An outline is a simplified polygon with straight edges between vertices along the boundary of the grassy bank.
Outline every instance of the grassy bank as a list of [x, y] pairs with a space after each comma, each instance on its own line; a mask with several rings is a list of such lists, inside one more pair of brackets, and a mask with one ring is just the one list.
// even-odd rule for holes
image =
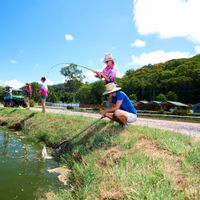
[[[70, 150], [61, 157], [61, 163], [71, 169], [68, 179], [68, 184], [65, 189], [54, 195], [54, 199], [64, 200], [67, 199], [160, 199], [200, 199], [200, 141], [197, 139], [167, 131], [136, 126], [131, 126], [127, 129], [122, 129], [116, 124], [103, 120], [92, 128], [81, 137], [74, 141]], [[69, 116], [54, 114], [46, 114], [29, 111], [14, 109], [6, 109], [2, 108], [0, 111], [0, 123], [7, 128], [13, 128], [20, 127], [21, 131], [28, 138], [36, 142], [40, 141], [44, 142], [48, 145], [53, 146], [72, 135], [96, 119], [87, 118], [78, 116]]]

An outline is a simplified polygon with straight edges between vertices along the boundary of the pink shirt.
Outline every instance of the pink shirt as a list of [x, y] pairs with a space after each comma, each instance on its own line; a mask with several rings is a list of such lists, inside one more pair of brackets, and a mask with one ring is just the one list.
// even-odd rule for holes
[[46, 84], [44, 83], [42, 83], [40, 89], [40, 95], [43, 96], [47, 96], [48, 94], [48, 88]]
[[106, 79], [106, 84], [112, 82], [116, 83], [116, 78], [117, 70], [115, 66], [116, 65], [111, 65], [113, 66], [107, 66], [103, 69], [103, 73], [107, 76], [109, 80], [107, 81]]

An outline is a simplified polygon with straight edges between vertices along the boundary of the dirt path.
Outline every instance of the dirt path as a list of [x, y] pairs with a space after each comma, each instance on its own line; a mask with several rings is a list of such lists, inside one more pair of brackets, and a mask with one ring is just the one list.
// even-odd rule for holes
[[[153, 128], [157, 128], [161, 129], [168, 130], [184, 134], [197, 137], [200, 137], [200, 124], [198, 123], [181, 122], [173, 121], [162, 120], [142, 118], [138, 118], [137, 122], [133, 124], [135, 124], [141, 126], [145, 126]], [[100, 116], [99, 114], [91, 113], [79, 112], [71, 111], [64, 109], [52, 109], [48, 108], [47, 111], [47, 112], [52, 113], [57, 113], [69, 115], [78, 115], [88, 117], [99, 118]], [[41, 109], [39, 108], [31, 108], [32, 110], [41, 111]]]

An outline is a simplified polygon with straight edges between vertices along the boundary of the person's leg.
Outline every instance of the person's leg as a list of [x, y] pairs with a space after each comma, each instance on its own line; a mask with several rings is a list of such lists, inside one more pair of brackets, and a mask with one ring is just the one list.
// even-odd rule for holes
[[7, 107], [7, 103], [8, 105], [6, 98], [4, 101], [4, 107]]
[[113, 116], [114, 120], [118, 122], [123, 125], [127, 124], [127, 121], [128, 117], [127, 112], [126, 112], [122, 110], [119, 109], [115, 111]]
[[11, 107], [12, 107], [12, 99], [9, 99], [8, 102], [8, 106]]
[[108, 119], [113, 120], [113, 117], [114, 113], [106, 113], [105, 117], [110, 118]]
[[27, 97], [27, 109], [30, 109], [30, 97]]
[[45, 107], [46, 99], [44, 98], [41, 99], [42, 108], [42, 112], [45, 113]]
[[27, 109], [29, 109], [28, 98], [29, 97], [25, 97], [26, 110]]
[[112, 120], [113, 120], [123, 125], [127, 124], [127, 119], [128, 115], [127, 117], [127, 112], [126, 112], [122, 110], [119, 109], [117, 110], [113, 113], [106, 113], [106, 114], [105, 116]]

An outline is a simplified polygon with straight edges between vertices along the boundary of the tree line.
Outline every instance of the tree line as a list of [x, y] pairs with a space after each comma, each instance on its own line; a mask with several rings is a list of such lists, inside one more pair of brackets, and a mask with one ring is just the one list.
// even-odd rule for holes
[[[162, 63], [152, 65], [150, 64], [136, 70], [133, 68], [127, 71], [122, 78], [117, 78], [117, 84], [132, 100], [146, 100], [150, 101], [154, 100], [163, 101], [165, 100], [178, 101], [185, 103], [190, 103], [194, 104], [200, 102], [200, 55], [197, 55], [191, 58], [175, 59]], [[97, 81], [92, 83], [84, 82], [83, 81], [85, 77], [82, 72], [75, 64], [71, 64], [70, 67], [63, 67], [60, 72], [65, 78], [65, 83], [49, 86], [48, 102], [63, 102], [68, 103], [75, 102], [79, 102], [83, 104], [101, 104], [105, 100], [102, 94], [105, 88], [103, 81]], [[40, 102], [39, 89], [39, 84], [35, 82], [31, 83], [33, 91], [32, 99], [37, 102]]]
[[160, 100], [164, 99], [178, 101], [185, 103], [195, 103], [200, 102], [200, 54], [188, 59], [177, 59], [171, 60], [166, 62], [153, 65], [148, 65], [141, 68], [137, 70], [132, 69], [126, 72], [126, 73], [121, 79], [120, 83], [124, 91], [130, 96], [134, 96], [139, 100], [143, 99], [151, 101], [152, 100]]

